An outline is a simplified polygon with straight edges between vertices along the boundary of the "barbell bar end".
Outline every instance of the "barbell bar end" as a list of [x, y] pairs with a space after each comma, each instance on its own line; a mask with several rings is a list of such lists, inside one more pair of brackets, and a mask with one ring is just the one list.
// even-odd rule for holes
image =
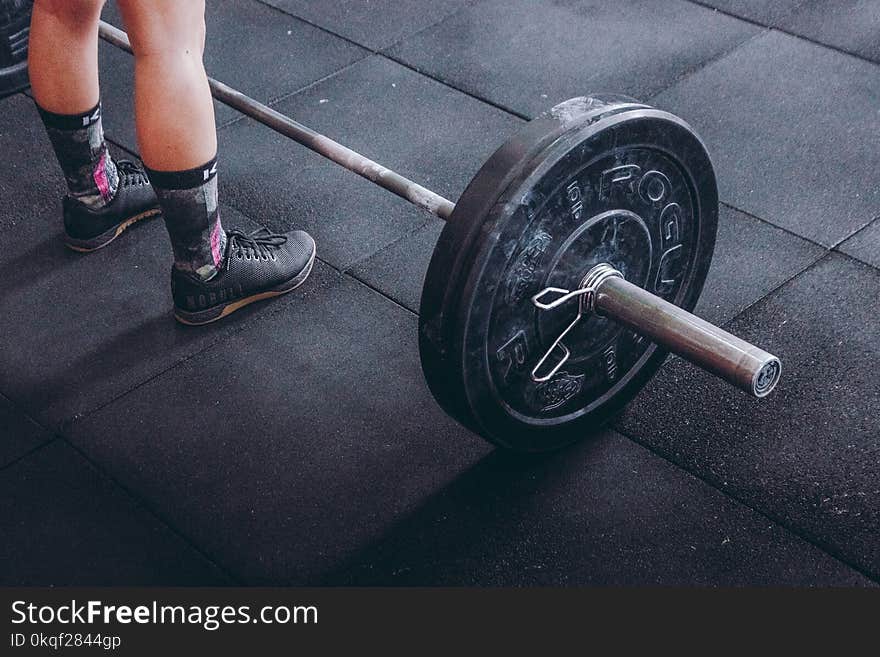
[[[767, 397], [775, 388], [781, 379], [782, 366], [779, 358], [626, 280], [622, 275], [605, 275], [595, 288], [593, 302], [595, 312], [624, 325], [709, 372], [716, 375], [757, 398]], [[590, 271], [607, 272], [609, 265], [601, 264]], [[587, 279], [595, 277], [588, 274]]]

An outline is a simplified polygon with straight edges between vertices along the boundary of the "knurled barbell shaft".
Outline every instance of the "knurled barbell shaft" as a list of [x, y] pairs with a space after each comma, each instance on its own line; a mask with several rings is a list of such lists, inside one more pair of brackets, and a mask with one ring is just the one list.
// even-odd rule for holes
[[[448, 220], [455, 206], [453, 202], [331, 139], [259, 102], [215, 79], [208, 78], [212, 94], [218, 100], [311, 150], [443, 219]], [[101, 20], [99, 30], [101, 38], [113, 45], [128, 52], [132, 52], [127, 33]]]
[[757, 397], [763, 397], [770, 393], [778, 381], [781, 373], [781, 365], [778, 358], [620, 277], [614, 276], [606, 279], [596, 288], [594, 304], [596, 311], [634, 330], [693, 363]]

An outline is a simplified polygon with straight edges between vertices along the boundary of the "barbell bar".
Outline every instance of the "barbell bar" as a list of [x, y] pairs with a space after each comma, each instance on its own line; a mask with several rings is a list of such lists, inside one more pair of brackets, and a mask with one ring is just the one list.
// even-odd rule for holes
[[[704, 145], [684, 120], [624, 97], [581, 97], [563, 103], [533, 121], [497, 151], [474, 178], [457, 204], [213, 78], [208, 80], [214, 98], [356, 174], [447, 221], [428, 270], [420, 311], [420, 353], [428, 385], [444, 410], [497, 445], [523, 451], [545, 451], [571, 442], [603, 423], [633, 397], [661, 365], [668, 349], [758, 398], [768, 395], [780, 380], [780, 359], [690, 313], [700, 294], [714, 247], [718, 203], [714, 172]], [[114, 46], [132, 53], [127, 33], [102, 21], [99, 36]]]

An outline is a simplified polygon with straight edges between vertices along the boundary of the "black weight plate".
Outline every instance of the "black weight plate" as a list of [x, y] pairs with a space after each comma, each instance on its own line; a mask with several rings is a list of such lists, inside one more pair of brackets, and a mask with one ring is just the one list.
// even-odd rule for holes
[[459, 389], [443, 383], [441, 373], [447, 371], [452, 353], [448, 347], [450, 322], [445, 321], [458, 299], [459, 278], [473, 257], [462, 245], [473, 245], [483, 228], [482, 222], [472, 219], [485, 217], [501, 194], [529, 162], [568, 131], [593, 122], [604, 116], [629, 109], [647, 107], [628, 97], [616, 95], [601, 95], [571, 99], [526, 124], [493, 154], [471, 181], [456, 205], [453, 217], [446, 225], [435, 248], [425, 281], [420, 306], [420, 352], [423, 370], [432, 393], [446, 412], [474, 430], [480, 431], [470, 420], [469, 412]]
[[534, 383], [530, 371], [577, 312], [577, 302], [552, 311], [539, 311], [530, 298], [547, 286], [576, 290], [591, 267], [604, 261], [614, 266], [629, 280], [690, 311], [696, 303], [711, 261], [717, 223], [717, 192], [714, 173], [704, 145], [684, 121], [664, 112], [620, 100], [576, 99], [535, 120], [497, 152], [471, 182], [439, 240], [427, 275], [420, 313], [420, 350], [428, 386], [447, 412], [497, 445], [525, 452], [554, 449], [590, 434], [630, 400], [658, 368], [667, 354], [639, 336], [600, 317], [586, 317], [564, 341], [572, 356], [557, 376], [544, 383]]

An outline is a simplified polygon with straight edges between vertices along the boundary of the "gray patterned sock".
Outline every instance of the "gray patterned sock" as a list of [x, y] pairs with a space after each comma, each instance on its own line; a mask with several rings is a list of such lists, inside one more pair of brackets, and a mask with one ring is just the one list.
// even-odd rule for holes
[[92, 209], [102, 208], [113, 199], [118, 188], [119, 180], [117, 169], [108, 151], [103, 132], [101, 107], [100, 102], [95, 108], [83, 114], [75, 115], [56, 114], [37, 107], [65, 177], [70, 195]]
[[147, 169], [147, 173], [158, 197], [174, 252], [175, 266], [179, 270], [193, 272], [203, 280], [208, 280], [214, 277], [221, 268], [226, 246], [226, 235], [220, 220], [217, 186], [217, 158], [202, 166], [191, 170], [170, 172]]

